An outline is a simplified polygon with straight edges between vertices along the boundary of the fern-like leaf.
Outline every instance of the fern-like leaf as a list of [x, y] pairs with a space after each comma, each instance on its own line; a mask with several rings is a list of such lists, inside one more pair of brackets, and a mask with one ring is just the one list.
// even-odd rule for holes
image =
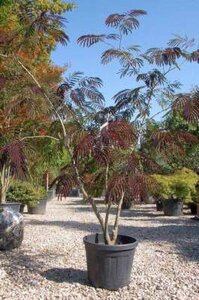
[[92, 34], [87, 34], [89, 35], [84, 35], [78, 38], [77, 43], [81, 46], [85, 47], [89, 47], [93, 45], [94, 44], [101, 42], [103, 42], [106, 36], [105, 34], [98, 35]]
[[146, 53], [146, 57], [147, 55], [154, 64], [155, 62], [158, 66], [171, 65], [176, 64], [177, 59], [183, 56], [183, 54], [180, 48], [178, 47], [174, 47], [172, 48], [168, 48], [164, 49], [154, 48], [149, 49]]
[[199, 49], [191, 53], [185, 53], [184, 56], [189, 62], [195, 62], [199, 63]]
[[77, 185], [76, 181], [72, 175], [66, 174], [62, 174], [55, 178], [51, 184], [51, 186], [56, 185], [56, 194], [58, 195], [58, 199], [60, 199], [60, 200], [64, 197], [70, 196], [69, 195], [73, 187]]
[[183, 37], [179, 35], [174, 35], [174, 38], [169, 41], [168, 44], [171, 47], [181, 47], [185, 49], [189, 48], [193, 46], [194, 46], [195, 40], [194, 38], [190, 39], [186, 36]]
[[127, 148], [132, 144], [134, 143], [137, 138], [137, 137], [136, 133], [134, 129], [129, 123], [124, 120], [118, 120], [116, 121], [110, 122], [107, 127], [104, 127], [101, 131], [101, 135], [103, 143], [108, 146], [113, 145], [120, 148]]
[[194, 143], [198, 143], [198, 138], [194, 135], [190, 133], [183, 131], [179, 131], [173, 132], [173, 133], [167, 130], [160, 130], [153, 134], [152, 139], [154, 145], [158, 151], [168, 153], [177, 153], [183, 155], [184, 153], [184, 147], [185, 145], [189, 145]]
[[124, 193], [127, 187], [127, 178], [125, 175], [115, 174], [111, 177], [111, 178], [108, 183], [108, 188], [107, 192], [105, 196], [105, 200], [107, 203], [111, 202], [118, 203], [120, 200], [122, 196], [122, 193]]
[[[123, 14], [117, 14], [119, 13], [112, 14], [107, 17], [105, 21], [106, 26], [118, 28], [118, 26], [122, 26], [123, 29], [126, 27], [127, 32], [130, 29], [137, 28], [139, 25], [139, 23], [137, 19], [135, 18], [144, 15], [146, 15], [146, 11], [142, 10], [131, 10]], [[120, 28], [121, 30], [121, 27]]]
[[101, 57], [101, 62], [104, 64], [110, 63], [113, 59], [118, 59], [121, 65], [125, 65], [126, 66], [128, 65], [134, 67], [140, 66], [141, 62], [141, 61], [135, 58], [134, 59], [130, 53], [130, 52], [124, 50], [116, 49], [109, 49], [105, 51], [104, 51]]
[[197, 90], [195, 93], [191, 94], [179, 94], [175, 100], [173, 104], [173, 108], [175, 112], [176, 111], [182, 112], [183, 116], [185, 119], [186, 120], [193, 123], [197, 123], [199, 120], [199, 93]]
[[1, 169], [6, 165], [10, 166], [10, 169], [11, 175], [17, 178], [23, 178], [27, 173], [27, 166], [24, 148], [24, 143], [18, 140], [15, 140], [11, 142], [0, 148], [0, 169]]

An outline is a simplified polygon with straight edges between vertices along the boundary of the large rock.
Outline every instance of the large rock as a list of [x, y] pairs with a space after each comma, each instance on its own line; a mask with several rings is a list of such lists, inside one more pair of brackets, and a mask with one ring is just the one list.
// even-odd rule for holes
[[9, 208], [5, 208], [0, 210], [0, 250], [10, 250], [16, 248], [17, 248], [21, 245], [23, 238], [24, 228], [24, 224], [23, 217], [21, 214], [16, 212]]

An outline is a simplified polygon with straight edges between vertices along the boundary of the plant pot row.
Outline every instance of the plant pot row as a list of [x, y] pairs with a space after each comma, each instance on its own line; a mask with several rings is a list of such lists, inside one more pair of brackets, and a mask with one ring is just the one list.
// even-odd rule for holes
[[[46, 210], [47, 202], [51, 200], [55, 197], [55, 191], [53, 190], [49, 190], [46, 198], [40, 200], [36, 207], [34, 207], [28, 206], [28, 213], [31, 214], [45, 214]], [[0, 208], [6, 208], [4, 207], [10, 208], [16, 212], [24, 213], [22, 212], [24, 212], [25, 205], [23, 204], [18, 203], [14, 202], [5, 202], [7, 203], [2, 203], [0, 204]]]
[[[36, 207], [29, 207], [28, 205], [28, 213], [31, 214], [45, 214], [46, 210], [47, 203], [48, 199], [41, 199]], [[0, 204], [0, 208], [4, 209], [5, 208], [11, 208], [13, 211], [23, 213], [24, 211], [25, 205], [21, 205], [20, 203], [10, 203], [6, 202], [8, 203], [2, 203]]]

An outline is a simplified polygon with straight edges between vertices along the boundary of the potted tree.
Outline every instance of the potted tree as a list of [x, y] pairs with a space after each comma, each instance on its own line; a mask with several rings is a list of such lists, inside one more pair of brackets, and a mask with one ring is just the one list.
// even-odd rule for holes
[[[98, 35], [94, 34], [84, 35], [77, 40], [80, 45], [89, 47], [99, 42], [110, 45], [111, 40], [118, 42], [118, 47], [114, 45], [102, 53], [102, 63], [106, 64], [117, 58], [121, 65], [120, 76], [139, 74], [136, 78], [138, 82], [142, 81], [142, 85], [136, 88], [123, 90], [114, 96], [116, 105], [98, 111], [95, 115], [94, 121], [87, 113], [82, 116], [80, 111], [75, 110], [75, 122], [66, 126], [66, 120], [61, 114], [57, 116], [61, 124], [64, 143], [70, 157], [70, 161], [61, 171], [60, 175], [52, 183], [57, 185], [56, 191], [60, 198], [69, 195], [73, 186], [78, 186], [84, 198], [91, 206], [101, 226], [101, 232], [84, 238], [87, 258], [88, 278], [94, 286], [115, 290], [129, 283], [131, 268], [137, 242], [134, 238], [119, 234], [119, 217], [124, 200], [130, 195], [134, 199], [146, 199], [147, 191], [155, 182], [149, 174], [152, 166], [156, 165], [148, 155], [143, 150], [141, 146], [143, 129], [150, 114], [150, 108], [153, 100], [159, 99], [160, 89], [167, 90], [169, 95], [174, 94], [176, 86], [174, 84], [171, 92], [170, 84], [166, 77], [167, 73], [172, 70], [171, 65], [177, 65], [176, 61], [181, 55], [181, 51], [175, 49], [152, 49], [143, 55], [139, 55], [139, 50], [137, 46], [133, 46], [126, 50], [122, 46], [122, 36], [127, 35], [140, 25], [136, 17], [146, 14], [144, 10], [132, 10], [123, 14], [113, 14], [106, 19], [106, 25], [119, 31], [119, 34], [104, 34]], [[58, 94], [69, 103], [69, 97], [82, 109], [88, 110], [90, 106], [86, 104], [83, 92], [89, 94], [81, 83], [81, 87], [75, 92], [71, 93], [72, 82], [67, 82], [58, 89]], [[104, 202], [105, 206], [104, 215], [99, 211], [92, 191], [100, 188], [103, 182]], [[169, 70], [154, 69], [147, 73], [138, 73], [143, 63], [143, 57], [151, 64], [155, 63], [158, 67], [167, 66]], [[91, 160], [97, 167], [95, 172], [88, 172], [87, 159]], [[110, 214], [113, 207], [115, 211], [115, 221], [110, 227]], [[95, 91], [93, 89], [92, 94], [93, 100], [100, 100]], [[132, 121], [136, 126], [132, 126], [128, 120]], [[96, 125], [96, 115], [99, 121]], [[80, 122], [84, 120], [84, 127]], [[179, 145], [182, 140], [178, 139]], [[160, 141], [159, 136], [156, 140]]]
[[[119, 234], [119, 219], [124, 199], [129, 195], [135, 199], [144, 198], [147, 194], [148, 187], [153, 184], [153, 180], [150, 175], [143, 173], [140, 159], [141, 155], [135, 150], [137, 139], [136, 130], [131, 124], [124, 120], [116, 120], [112, 119], [107, 121], [101, 125], [92, 126], [92, 130], [78, 126], [71, 125], [72, 130], [67, 129], [67, 137], [65, 144], [68, 150], [70, 157], [70, 161], [62, 170], [60, 175], [52, 183], [57, 185], [57, 194], [61, 197], [67, 197], [74, 185], [79, 186], [85, 201], [90, 203], [97, 218], [101, 226], [101, 233], [87, 236], [84, 239], [86, 249], [88, 273], [88, 277], [91, 283], [96, 287], [100, 287], [115, 290], [128, 284], [129, 283], [133, 259], [137, 243], [136, 239], [130, 236]], [[105, 193], [104, 200], [104, 216], [98, 209], [94, 196], [94, 186], [103, 185]], [[92, 161], [92, 165], [98, 166], [97, 171], [90, 174], [90, 181], [88, 178], [88, 167], [86, 160]], [[115, 220], [111, 227], [110, 223], [110, 215], [112, 208], [115, 213]]]
[[22, 213], [24, 212], [24, 208], [26, 205], [31, 206], [36, 206], [38, 203], [39, 202], [37, 189], [36, 189], [34, 185], [29, 182], [25, 181], [16, 180], [12, 182], [8, 190], [6, 200], [7, 198], [7, 202], [15, 202], [20, 203], [20, 212]]
[[48, 195], [44, 188], [42, 187], [35, 187], [35, 200], [28, 203], [28, 213], [31, 214], [40, 214], [42, 215], [46, 213], [47, 204], [48, 200]]

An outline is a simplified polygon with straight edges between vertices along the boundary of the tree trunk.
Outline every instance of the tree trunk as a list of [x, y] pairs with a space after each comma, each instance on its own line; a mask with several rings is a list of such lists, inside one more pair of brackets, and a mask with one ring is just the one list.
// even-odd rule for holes
[[1, 179], [0, 188], [0, 203], [5, 203], [6, 201], [6, 196], [10, 183], [11, 179], [10, 174], [10, 166], [3, 165], [1, 173], [1, 176], [0, 181]]
[[49, 189], [49, 174], [47, 170], [46, 173], [45, 171], [43, 178], [44, 176], [44, 183], [46, 191], [50, 190]]

